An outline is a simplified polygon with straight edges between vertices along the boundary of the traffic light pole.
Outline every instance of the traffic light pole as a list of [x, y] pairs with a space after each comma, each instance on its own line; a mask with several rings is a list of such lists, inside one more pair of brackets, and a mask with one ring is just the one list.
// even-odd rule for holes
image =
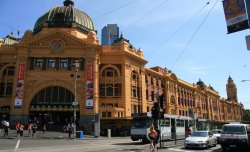
[[161, 108], [160, 104], [161, 100], [160, 102], [160, 98], [159, 94], [157, 94], [158, 98], [159, 114], [159, 116], [157, 121], [159, 134], [158, 137], [159, 135], [159, 141], [160, 139], [159, 144], [160, 142], [160, 148], [162, 148], [161, 139], [162, 136], [161, 135], [160, 120], [160, 116], [161, 116], [160, 112]]
[[73, 118], [74, 116], [73, 125], [74, 123], [73, 132], [73, 138], [76, 138], [76, 106], [78, 105], [77, 98], [77, 89], [76, 85], [77, 85], [78, 72], [80, 65], [79, 66], [79, 62], [77, 59], [74, 64], [75, 71], [74, 76], [74, 96], [75, 96], [73, 105], [74, 107], [74, 111]]
[[160, 124], [160, 120], [161, 118], [164, 119], [164, 110], [162, 114], [161, 113], [161, 109], [165, 108], [164, 107], [164, 94], [160, 95], [158, 94], [160, 93], [158, 93], [153, 95], [157, 96], [157, 102], [155, 102], [153, 108], [151, 109], [152, 115], [152, 117], [154, 121], [154, 125], [157, 126], [154, 128], [157, 128], [158, 138], [159, 136], [158, 140], [160, 143], [160, 149], [162, 146], [162, 142], [161, 144], [162, 139], [161, 132]]

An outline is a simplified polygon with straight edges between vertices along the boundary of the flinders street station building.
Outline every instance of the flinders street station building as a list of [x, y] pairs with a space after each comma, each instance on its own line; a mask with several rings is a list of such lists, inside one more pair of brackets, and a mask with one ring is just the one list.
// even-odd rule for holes
[[112, 134], [117, 135], [120, 130], [125, 130], [129, 132], [133, 114], [145, 112], [151, 112], [154, 102], [158, 102], [158, 95], [163, 95], [164, 99], [164, 107], [162, 111], [168, 114], [184, 116], [189, 116], [191, 110], [196, 116], [197, 122], [204, 122], [211, 126], [234, 121], [242, 121], [244, 106], [240, 104], [237, 98], [237, 88], [231, 76], [225, 81], [226, 85], [227, 97], [223, 98], [219, 94], [212, 86], [205, 84], [201, 79], [194, 83], [189, 83], [184, 80], [179, 79], [177, 75], [168, 69], [157, 66], [150, 68], [145, 67], [148, 62], [144, 57], [142, 49], [135, 49], [129, 41], [121, 35], [111, 46], [101, 46], [97, 37], [97, 33], [92, 20], [87, 14], [77, 9], [72, 0], [65, 0], [62, 6], [58, 6], [54, 7], [37, 19], [32, 30], [27, 30], [21, 38], [15, 38], [13, 33], [0, 40], [0, 120], [8, 120], [13, 126], [17, 120], [25, 124], [31, 121], [36, 121], [41, 127], [44, 122], [54, 126], [53, 129], [61, 129], [65, 123], [72, 121], [75, 112], [77, 128], [83, 130], [86, 134], [94, 132], [96, 128], [100, 128], [101, 136], [108, 129], [112, 129]]

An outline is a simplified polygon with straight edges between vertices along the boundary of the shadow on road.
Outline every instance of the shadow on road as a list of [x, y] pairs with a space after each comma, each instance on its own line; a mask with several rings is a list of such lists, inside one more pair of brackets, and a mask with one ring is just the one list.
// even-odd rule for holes
[[145, 145], [141, 142], [128, 142], [124, 143], [115, 143], [111, 145]]

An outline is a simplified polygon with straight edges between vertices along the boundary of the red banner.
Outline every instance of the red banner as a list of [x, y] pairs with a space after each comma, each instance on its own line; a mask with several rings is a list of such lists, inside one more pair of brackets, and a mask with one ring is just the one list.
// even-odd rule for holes
[[86, 109], [93, 109], [93, 65], [87, 65], [87, 77], [86, 92]]
[[22, 106], [22, 102], [24, 91], [24, 82], [25, 68], [25, 64], [19, 64], [18, 69], [18, 74], [16, 88], [16, 93], [14, 105], [14, 108], [21, 108]]

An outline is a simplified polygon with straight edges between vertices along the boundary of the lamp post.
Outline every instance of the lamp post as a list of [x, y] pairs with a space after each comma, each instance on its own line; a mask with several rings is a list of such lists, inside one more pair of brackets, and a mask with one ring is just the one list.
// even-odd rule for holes
[[72, 104], [74, 107], [74, 112], [73, 117], [74, 119], [73, 122], [74, 120], [73, 124], [74, 122], [73, 138], [76, 138], [76, 106], [78, 105], [77, 98], [77, 88], [76, 86], [77, 82], [77, 78], [79, 78], [78, 73], [80, 65], [78, 60], [75, 60], [74, 64], [73, 64], [75, 72], [75, 73], [70, 76], [74, 77], [74, 98], [75, 96], [74, 101]]

